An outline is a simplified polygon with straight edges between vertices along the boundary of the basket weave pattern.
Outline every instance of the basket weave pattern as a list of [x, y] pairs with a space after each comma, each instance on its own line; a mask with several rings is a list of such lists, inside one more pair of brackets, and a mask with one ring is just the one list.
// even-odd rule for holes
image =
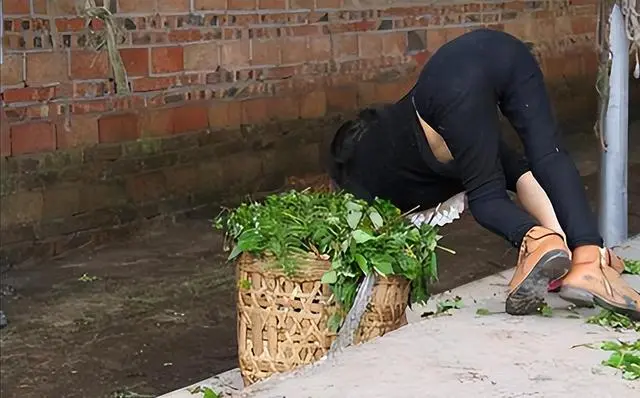
[[[239, 366], [246, 386], [277, 373], [289, 371], [303, 365], [317, 361], [327, 353], [336, 335], [327, 328], [327, 320], [339, 309], [328, 285], [321, 283], [322, 276], [330, 267], [330, 262], [316, 259], [299, 258], [296, 276], [288, 277], [271, 262], [242, 255], [238, 261], [238, 300], [237, 304], [238, 320], [238, 344]], [[406, 324], [405, 312], [408, 302], [410, 282], [400, 276], [380, 280], [376, 283], [370, 305], [364, 315], [355, 337], [356, 345], [394, 330]]]

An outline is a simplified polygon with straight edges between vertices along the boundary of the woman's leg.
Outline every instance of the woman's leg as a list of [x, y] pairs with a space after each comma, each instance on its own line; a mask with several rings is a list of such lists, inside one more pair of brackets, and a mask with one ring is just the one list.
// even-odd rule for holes
[[621, 278], [612, 265], [621, 263], [619, 259], [610, 251], [603, 248], [603, 241], [599, 232], [596, 218], [589, 205], [580, 176], [573, 162], [561, 144], [556, 121], [553, 115], [541, 72], [535, 60], [523, 43], [514, 60], [511, 81], [500, 97], [500, 106], [502, 111], [512, 124], [523, 141], [527, 158], [530, 163], [533, 174], [548, 195], [557, 215], [560, 225], [566, 234], [567, 242], [573, 252], [571, 272], [564, 278], [560, 296], [578, 305], [590, 305], [597, 304], [640, 320], [640, 294], [634, 290]]
[[513, 77], [500, 97], [500, 108], [517, 131], [524, 144], [526, 156], [529, 162], [534, 176], [549, 197], [562, 228], [566, 234], [568, 244], [571, 249], [581, 245], [593, 245], [602, 246], [602, 239], [598, 230], [596, 218], [588, 203], [581, 179], [575, 165], [561, 144], [558, 128], [545, 87], [542, 73], [535, 59], [523, 43], [514, 61]]
[[560, 234], [566, 239], [565, 235], [555, 213], [554, 209], [547, 195], [533, 175], [529, 170], [518, 179], [516, 191], [518, 199], [525, 210], [537, 220], [539, 221], [541, 225]]
[[505, 174], [507, 189], [517, 194], [518, 200], [524, 209], [543, 226], [556, 232], [562, 235], [566, 241], [565, 235], [559, 223], [552, 205], [547, 195], [535, 178], [530, 170], [529, 164], [525, 157], [523, 156], [501, 140], [500, 145], [500, 156], [501, 164]]

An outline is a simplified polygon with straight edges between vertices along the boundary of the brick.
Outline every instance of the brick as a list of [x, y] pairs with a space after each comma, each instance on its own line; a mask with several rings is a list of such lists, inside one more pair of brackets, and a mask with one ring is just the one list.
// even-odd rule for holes
[[283, 64], [293, 64], [302, 63], [307, 60], [308, 51], [307, 46], [307, 42], [306, 38], [302, 37], [291, 37], [287, 38], [284, 38], [281, 45], [282, 53], [281, 55]]
[[316, 0], [316, 9], [338, 9], [342, 7], [342, 0]]
[[130, 77], [141, 76], [148, 76], [149, 72], [149, 63], [150, 57], [148, 48], [127, 48], [125, 49], [120, 49], [120, 54], [128, 76]]
[[153, 171], [129, 177], [126, 181], [126, 187], [127, 195], [136, 203], [143, 203], [157, 200], [163, 197], [167, 193], [166, 188], [166, 182], [165, 175], [161, 172], [157, 171]]
[[314, 7], [314, 0], [289, 0], [289, 8], [290, 10], [303, 9], [313, 9]]
[[55, 0], [55, 1], [49, 1], [50, 13], [55, 16], [70, 15], [76, 15], [77, 11], [76, 6], [76, 0]]
[[36, 88], [29, 87], [14, 89], [7, 89], [3, 92], [2, 97], [5, 103], [24, 102], [28, 102], [37, 101], [42, 102], [52, 100], [56, 95], [56, 86], [50, 86], [48, 87], [34, 87]]
[[430, 29], [425, 32], [426, 38], [426, 48], [429, 52], [433, 53], [443, 45], [447, 42], [447, 33], [446, 29]]
[[280, 65], [280, 42], [276, 39], [252, 39], [252, 46], [251, 65]]
[[36, 191], [26, 191], [2, 197], [2, 206], [0, 206], [0, 225], [4, 227], [12, 225], [29, 223], [41, 220], [43, 208], [43, 196], [42, 192]]
[[12, 155], [17, 155], [42, 152], [47, 151], [52, 151], [56, 149], [56, 144], [55, 127], [49, 122], [38, 122], [34, 123], [23, 124], [12, 126], [10, 131], [11, 149]]
[[505, 32], [513, 36], [522, 40], [525, 40], [526, 38], [525, 30], [526, 26], [521, 22], [515, 22], [511, 23], [508, 23], [504, 24], [504, 32]]
[[68, 59], [66, 53], [60, 52], [37, 52], [26, 54], [26, 81], [29, 86], [68, 81], [68, 74], [69, 70]]
[[239, 40], [235, 41], [224, 41], [221, 47], [221, 65], [234, 67], [241, 66], [248, 66], [250, 61], [250, 42], [247, 40]]
[[287, 4], [287, 0], [258, 0], [258, 8], [261, 9], [285, 9]]
[[160, 77], [146, 77], [134, 79], [131, 80], [132, 91], [137, 92], [147, 92], [164, 90], [171, 87], [175, 86], [177, 83], [175, 76], [164, 76]]
[[30, 14], [30, 6], [28, 1], [24, 0], [2, 0], [2, 10], [5, 15], [12, 14]]
[[80, 208], [80, 193], [79, 189], [76, 185], [75, 187], [63, 187], [43, 190], [43, 203], [42, 220], [61, 218], [67, 217], [78, 212]]
[[376, 90], [376, 83], [370, 82], [362, 82], [358, 84], [358, 96], [357, 94], [358, 102], [358, 107], [361, 108], [373, 105], [376, 105], [380, 103], [378, 100]]
[[195, 0], [194, 6], [195, 10], [227, 10], [227, 0]]
[[448, 27], [444, 29], [446, 37], [447, 42], [451, 41], [456, 38], [464, 34], [465, 32], [465, 28], [461, 27]]
[[318, 36], [314, 37], [309, 37], [309, 60], [314, 61], [326, 61], [331, 59], [331, 38], [328, 36]]
[[242, 106], [240, 102], [236, 101], [218, 101], [209, 105], [208, 110], [208, 119], [210, 127], [214, 129], [220, 129], [239, 128], [242, 122]]
[[268, 106], [269, 98], [255, 98], [242, 101], [242, 123], [251, 125], [252, 124], [260, 124], [268, 121], [269, 117], [268, 110]]
[[59, 18], [55, 20], [55, 24], [58, 32], [77, 32], [82, 31], [85, 27], [86, 22], [84, 18], [76, 17], [72, 18]]
[[327, 88], [326, 94], [327, 112], [337, 112], [350, 111], [358, 108], [358, 91], [356, 87], [336, 87], [334, 88]]
[[48, 10], [47, 4], [49, 0], [34, 0], [32, 1], [33, 7], [33, 13], [43, 15], [47, 14]]
[[142, 134], [147, 137], [159, 137], [173, 134], [174, 130], [174, 124], [175, 108], [164, 108], [150, 111], [145, 114], [142, 120]]
[[382, 35], [382, 51], [385, 56], [400, 56], [404, 55], [407, 49], [407, 32], [390, 32]]
[[6, 157], [11, 156], [11, 138], [10, 133], [8, 128], [3, 128], [3, 126], [0, 126], [0, 157]]
[[359, 56], [358, 55], [358, 36], [355, 34], [338, 34], [333, 37], [333, 55], [335, 59], [347, 59]]
[[66, 149], [93, 145], [99, 142], [98, 125], [97, 116], [89, 115], [72, 115], [68, 124], [63, 120], [59, 121], [56, 126], [57, 146], [58, 149]]
[[580, 34], [595, 33], [596, 29], [596, 19], [592, 16], [585, 17], [573, 17], [571, 21], [571, 28], [574, 34]]
[[322, 117], [326, 114], [327, 110], [327, 100], [326, 95], [324, 91], [316, 91], [303, 95], [300, 101], [300, 117], [306, 119], [317, 118]]
[[188, 12], [190, 9], [190, 0], [157, 0], [158, 11], [163, 12]]
[[114, 143], [126, 141], [131, 141], [140, 138], [140, 133], [138, 117], [136, 114], [128, 113], [130, 114], [119, 114], [102, 116], [98, 121], [98, 137], [100, 143]]
[[216, 69], [220, 64], [219, 53], [219, 46], [217, 42], [207, 42], [209, 43], [192, 44], [184, 47], [184, 66], [185, 70], [212, 71]]
[[406, 83], [402, 82], [390, 82], [386, 83], [377, 83], [375, 88], [376, 98], [377, 101], [383, 103], [388, 103], [395, 102], [405, 95], [408, 90]]
[[24, 80], [23, 74], [24, 58], [23, 54], [6, 54], [3, 59], [3, 64], [0, 65], [0, 86], [6, 86], [15, 85], [23, 82]]
[[291, 120], [298, 119], [300, 115], [299, 112], [299, 105], [294, 98], [290, 97], [272, 97], [267, 103], [267, 111], [269, 119], [274, 120]]
[[183, 196], [186, 194], [193, 192], [199, 187], [198, 180], [198, 166], [185, 166], [182, 167], [167, 169], [163, 171], [165, 178], [167, 190], [168, 193]]
[[175, 30], [168, 33], [168, 41], [172, 43], [183, 43], [187, 42], [200, 41], [202, 37], [202, 32], [198, 29], [183, 29], [179, 30]]
[[257, 8], [257, 0], [228, 0], [228, 3], [227, 8], [230, 10], [253, 10]]
[[188, 132], [194, 132], [201, 131], [208, 128], [208, 114], [206, 106], [199, 106], [189, 105], [174, 109], [174, 116], [173, 120], [174, 124], [173, 129], [173, 133], [178, 134]]
[[152, 73], [170, 73], [182, 71], [184, 69], [183, 48], [181, 47], [156, 47], [151, 49], [152, 69]]
[[72, 79], [79, 79], [83, 80], [90, 79], [104, 79], [111, 76], [111, 70], [108, 55], [106, 51], [95, 52], [93, 51], [72, 51], [70, 57], [70, 75]]
[[379, 58], [382, 54], [382, 35], [375, 33], [363, 33], [358, 35], [358, 39], [359, 53], [360, 57], [365, 58]]
[[118, 13], [139, 13], [152, 12], [157, 11], [156, 6], [156, 0], [137, 0], [133, 1], [129, 0], [118, 0]]

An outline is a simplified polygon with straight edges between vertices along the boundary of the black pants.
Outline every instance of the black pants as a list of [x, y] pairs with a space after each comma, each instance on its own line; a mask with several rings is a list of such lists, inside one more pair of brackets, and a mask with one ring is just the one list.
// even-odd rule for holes
[[[431, 207], [459, 192], [466, 191], [471, 212], [482, 226], [506, 238], [516, 246], [520, 245], [527, 231], [539, 223], [509, 199], [506, 190], [515, 190], [515, 182], [528, 169], [520, 157], [503, 144], [501, 137], [498, 107], [514, 127], [523, 143], [530, 169], [549, 197], [571, 248], [587, 244], [603, 245], [596, 219], [588, 203], [578, 171], [563, 147], [539, 66], [525, 44], [506, 33], [487, 30], [477, 30], [459, 37], [440, 48], [425, 66], [416, 84], [409, 94], [395, 104], [378, 111], [365, 111], [357, 121], [345, 123], [337, 133], [332, 144], [330, 173], [339, 186], [366, 199], [379, 197], [390, 200], [403, 210]], [[447, 164], [437, 162], [416, 119], [416, 113], [442, 136], [455, 160]]]
[[543, 75], [535, 59], [525, 44], [506, 33], [482, 30], [464, 35], [442, 47], [425, 67], [414, 90], [414, 102], [418, 113], [440, 133], [451, 151], [468, 195], [470, 210], [480, 224], [518, 244], [529, 229], [538, 223], [529, 215], [507, 198], [505, 177], [499, 161], [500, 130], [496, 104], [514, 127], [523, 143], [532, 172], [550, 198], [560, 223], [566, 234], [570, 248], [586, 244], [603, 245], [596, 219], [588, 203], [581, 179], [574, 164], [560, 142], [560, 136], [543, 80]]

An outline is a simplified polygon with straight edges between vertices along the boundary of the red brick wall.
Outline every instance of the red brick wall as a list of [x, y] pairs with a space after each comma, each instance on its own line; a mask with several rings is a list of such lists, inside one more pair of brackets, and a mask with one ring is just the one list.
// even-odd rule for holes
[[[110, 229], [118, 232], [145, 219], [192, 208], [241, 193], [278, 189], [287, 175], [319, 171], [323, 145], [343, 115], [364, 106], [398, 99], [412, 83], [417, 70], [439, 46], [468, 30], [483, 26], [504, 30], [534, 44], [555, 98], [572, 98], [560, 108], [579, 110], [593, 101], [595, 0], [499, 1], [468, 3], [457, 1], [315, 0], [104, 0], [127, 31], [119, 49], [128, 73], [132, 95], [118, 95], [106, 53], [91, 51], [85, 21], [76, 15], [75, 0], [4, 0], [4, 63], [1, 68], [2, 105], [0, 150], [2, 158], [0, 237], [3, 249], [40, 247], [49, 254], [96, 239], [96, 233]], [[103, 25], [93, 20], [90, 27], [99, 31]]]

